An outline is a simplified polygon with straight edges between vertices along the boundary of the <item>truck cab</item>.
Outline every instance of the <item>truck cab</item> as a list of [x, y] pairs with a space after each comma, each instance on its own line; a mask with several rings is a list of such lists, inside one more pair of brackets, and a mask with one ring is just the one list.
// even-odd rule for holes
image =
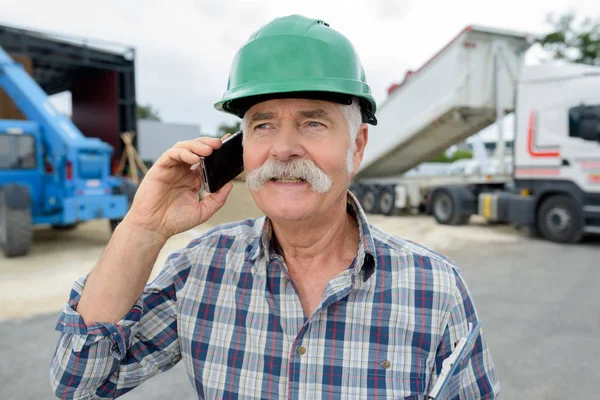
[[600, 233], [600, 68], [592, 66], [573, 64], [559, 65], [544, 65], [530, 66], [524, 70], [520, 80], [517, 102], [514, 175], [516, 188], [529, 196], [533, 203], [531, 207], [535, 213], [535, 220], [530, 221], [544, 237], [558, 241], [577, 241], [584, 233]]
[[18, 183], [26, 187], [31, 194], [33, 212], [37, 213], [44, 208], [43, 201], [44, 195], [43, 190], [44, 168], [43, 153], [39, 133], [39, 127], [36, 123], [29, 121], [0, 120], [0, 171], [0, 187], [8, 183]]

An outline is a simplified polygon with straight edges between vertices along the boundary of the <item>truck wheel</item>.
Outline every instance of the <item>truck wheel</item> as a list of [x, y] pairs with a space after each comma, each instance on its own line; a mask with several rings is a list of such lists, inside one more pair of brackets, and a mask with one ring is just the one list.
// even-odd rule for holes
[[[112, 193], [116, 195], [125, 194], [128, 200], [128, 207], [130, 208], [137, 190], [137, 186], [132, 182], [125, 180], [123, 180], [119, 186], [113, 188]], [[122, 220], [122, 218], [117, 219], [111, 219], [109, 222], [111, 232], [115, 232], [114, 231], [118, 225]]]
[[6, 257], [16, 257], [26, 255], [30, 250], [32, 239], [32, 230], [31, 211], [29, 207], [22, 209], [15, 209], [7, 207], [4, 194], [0, 191], [0, 246], [3, 252]]
[[70, 224], [60, 225], [52, 225], [52, 229], [57, 230], [64, 231], [75, 230], [73, 229], [77, 228], [78, 224], [74, 223]]
[[362, 198], [362, 205], [365, 212], [371, 214], [375, 214], [377, 211], [377, 202], [376, 204], [377, 197], [375, 191], [370, 187], [365, 187]]
[[446, 190], [439, 190], [434, 196], [432, 202], [432, 213], [438, 223], [445, 225], [463, 225], [467, 223], [471, 216], [467, 214], [459, 214], [457, 211], [457, 206], [454, 197]]
[[395, 210], [395, 192], [393, 187], [384, 187], [380, 193], [378, 198], [379, 202], [379, 209], [382, 214], [390, 216], [394, 214]]
[[572, 197], [565, 195], [555, 195], [544, 200], [539, 209], [537, 215], [537, 228], [542, 237], [553, 242], [564, 243], [577, 243], [582, 239], [583, 235], [581, 212], [577, 203]]

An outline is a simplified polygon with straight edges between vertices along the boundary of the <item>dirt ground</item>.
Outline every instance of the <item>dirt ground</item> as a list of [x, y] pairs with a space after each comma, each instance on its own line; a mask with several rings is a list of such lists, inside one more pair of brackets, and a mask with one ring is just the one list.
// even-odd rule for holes
[[[82, 224], [73, 231], [57, 231], [47, 228], [36, 229], [34, 233], [34, 242], [30, 254], [24, 257], [7, 259], [0, 254], [0, 320], [25, 317], [60, 310], [66, 300], [72, 283], [79, 277], [89, 273], [99, 258], [110, 237], [110, 229], [107, 221], [99, 220]], [[479, 244], [508, 243], [519, 241], [520, 237], [511, 227], [491, 227], [476, 218], [466, 227], [447, 227], [438, 225], [430, 216], [403, 216], [389, 217], [372, 215], [369, 219], [372, 223], [390, 232], [425, 245], [442, 252]], [[263, 215], [261, 210], [255, 204], [243, 182], [236, 182], [225, 206], [220, 210], [205, 224], [171, 238], [162, 250], [155, 265], [151, 278], [155, 276], [161, 268], [169, 254], [185, 246], [192, 238], [221, 223]]]

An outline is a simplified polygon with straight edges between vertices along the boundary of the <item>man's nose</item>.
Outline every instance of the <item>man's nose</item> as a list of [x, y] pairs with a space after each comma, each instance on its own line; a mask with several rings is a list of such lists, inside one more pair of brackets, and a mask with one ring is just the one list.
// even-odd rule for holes
[[277, 159], [285, 161], [294, 158], [301, 158], [306, 154], [300, 140], [301, 136], [296, 128], [286, 127], [279, 130], [279, 132], [275, 135], [273, 144], [270, 151], [271, 156]]

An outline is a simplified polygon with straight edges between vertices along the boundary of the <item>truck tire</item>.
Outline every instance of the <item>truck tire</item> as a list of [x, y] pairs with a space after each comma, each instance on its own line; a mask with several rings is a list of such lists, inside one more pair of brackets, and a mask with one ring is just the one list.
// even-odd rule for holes
[[372, 187], [365, 187], [362, 196], [361, 200], [362, 206], [365, 212], [369, 214], [374, 214], [378, 213], [377, 200], [377, 195], [375, 191]]
[[379, 209], [380, 213], [385, 215], [392, 216], [395, 212], [395, 191], [393, 186], [385, 186], [380, 192], [378, 198]]
[[559, 243], [579, 243], [583, 237], [582, 217], [579, 205], [571, 196], [565, 195], [554, 195], [547, 198], [543, 201], [538, 209], [537, 216], [537, 230], [544, 239]]
[[462, 214], [458, 212], [457, 201], [455, 197], [448, 190], [440, 189], [435, 192], [432, 201], [432, 214], [438, 223], [444, 225], [464, 225], [470, 220], [470, 214]]
[[56, 225], [52, 225], [52, 229], [62, 231], [68, 231], [76, 229], [78, 225], [77, 223], [71, 223], [73, 224]]
[[[116, 195], [125, 194], [128, 200], [128, 208], [130, 208], [132, 204], [135, 194], [137, 190], [137, 186], [132, 182], [125, 180], [123, 180], [119, 186], [114, 187], [112, 192]], [[118, 225], [122, 220], [122, 218], [117, 219], [111, 219], [109, 222], [111, 232], [115, 232], [114, 231]]]
[[30, 207], [18, 208], [12, 208], [7, 205], [4, 193], [0, 190], [0, 246], [3, 252], [6, 257], [16, 257], [23, 256], [29, 253], [32, 241], [32, 224], [31, 211]]

